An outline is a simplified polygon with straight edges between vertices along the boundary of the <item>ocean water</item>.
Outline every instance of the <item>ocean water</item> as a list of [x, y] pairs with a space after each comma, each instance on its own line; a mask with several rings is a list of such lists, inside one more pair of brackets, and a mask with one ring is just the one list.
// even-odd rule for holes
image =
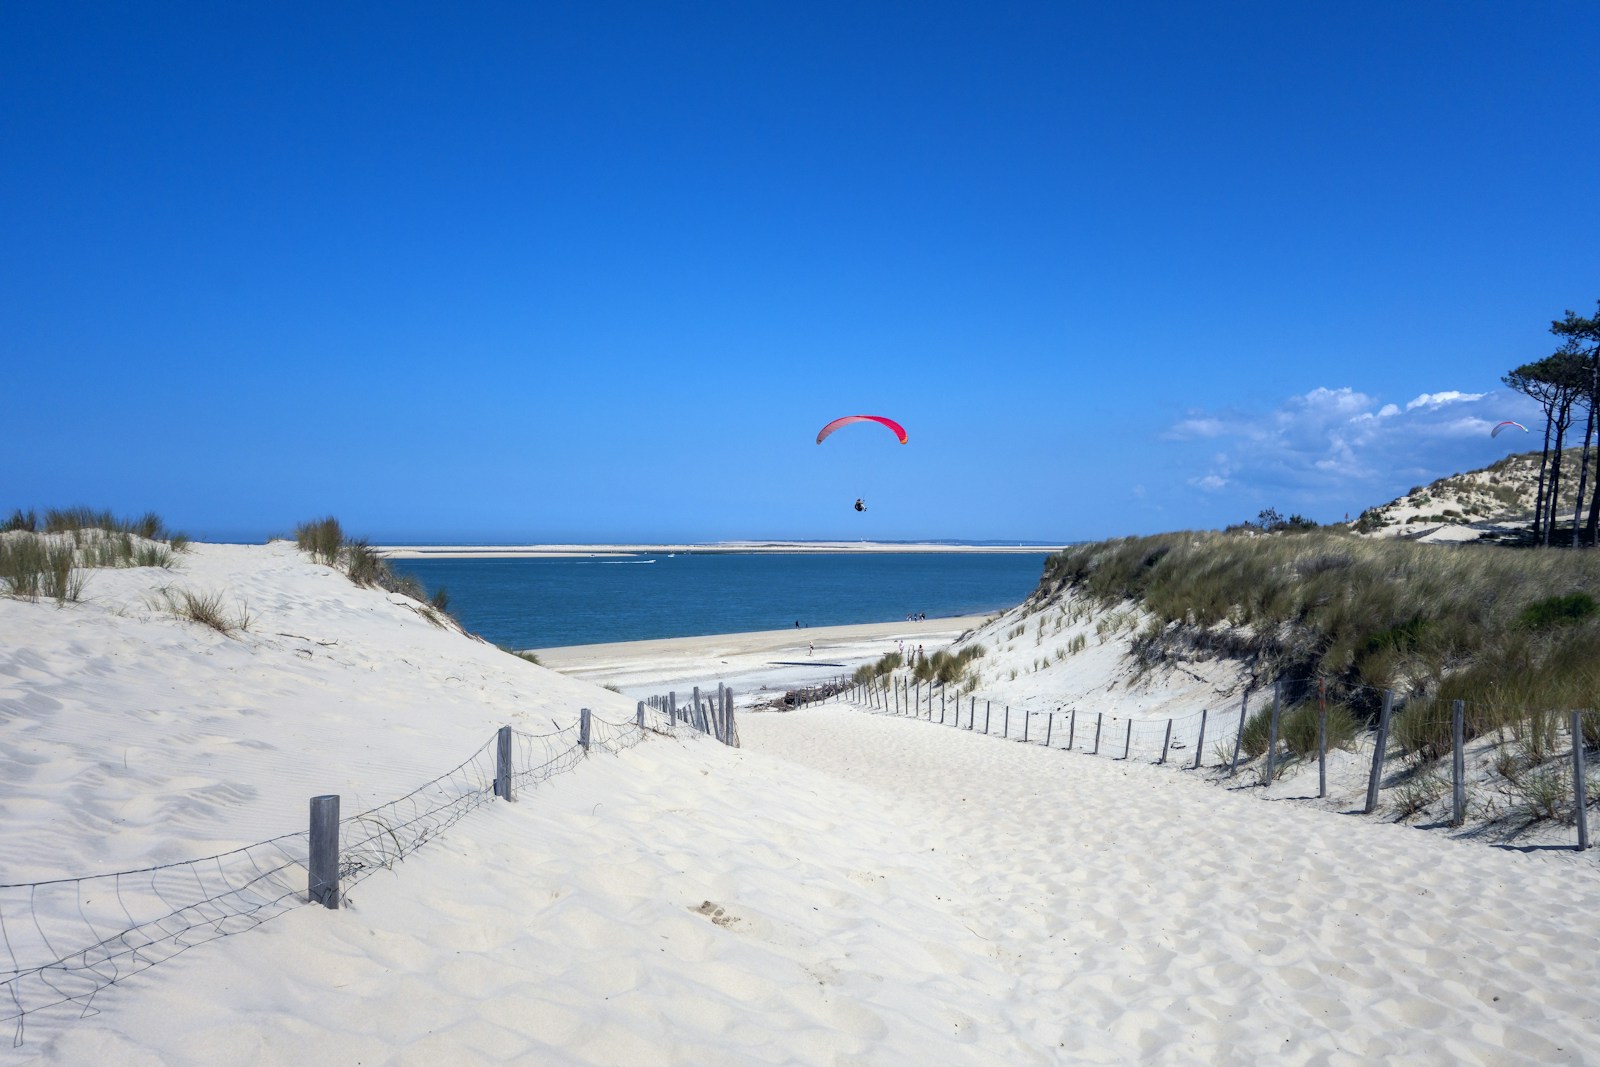
[[431, 594], [442, 586], [448, 593], [450, 610], [470, 630], [497, 644], [522, 649], [785, 628], [894, 621], [919, 612], [931, 618], [999, 611], [1019, 604], [1038, 586], [1046, 553], [786, 553], [696, 552], [593, 559], [435, 559], [390, 561], [395, 572], [416, 576]]

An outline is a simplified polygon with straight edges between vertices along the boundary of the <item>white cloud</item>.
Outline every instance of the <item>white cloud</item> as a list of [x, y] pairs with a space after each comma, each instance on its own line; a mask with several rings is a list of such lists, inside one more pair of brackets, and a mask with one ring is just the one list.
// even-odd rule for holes
[[1332, 516], [1354, 508], [1380, 503], [1421, 481], [1480, 467], [1523, 445], [1492, 440], [1487, 432], [1500, 419], [1538, 420], [1530, 400], [1512, 392], [1472, 393], [1454, 390], [1421, 393], [1402, 407], [1347, 387], [1318, 387], [1261, 412], [1188, 412], [1162, 436], [1172, 442], [1201, 441], [1228, 447], [1193, 465], [1200, 468], [1185, 478], [1188, 485], [1211, 495], [1227, 490], [1238, 496], [1245, 512], [1254, 501]]
[[1183, 439], [1212, 438], [1221, 436], [1229, 431], [1227, 421], [1219, 417], [1210, 416], [1184, 419], [1172, 427], [1165, 436], [1174, 439]]
[[1480, 393], [1470, 394], [1457, 391], [1444, 391], [1431, 394], [1427, 393], [1421, 394], [1406, 405], [1406, 410], [1410, 411], [1420, 407], [1440, 407], [1447, 404], [1476, 401], [1484, 398], [1487, 394]]

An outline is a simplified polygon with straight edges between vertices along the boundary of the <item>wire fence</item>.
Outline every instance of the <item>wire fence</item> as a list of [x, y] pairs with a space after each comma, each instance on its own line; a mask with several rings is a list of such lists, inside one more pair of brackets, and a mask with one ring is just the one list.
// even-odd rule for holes
[[[89, 1016], [101, 991], [199, 945], [251, 929], [315, 897], [312, 872], [316, 865], [315, 812], [319, 798], [312, 798], [312, 827], [215, 855], [128, 871], [0, 886], [0, 1019], [14, 1025], [13, 1048], [23, 1044], [28, 1021]], [[538, 735], [506, 728], [453, 769], [393, 801], [335, 821], [336, 886], [341, 893], [379, 869], [389, 869], [479, 807], [576, 768], [590, 752], [620, 753], [655, 733], [675, 737], [681, 730], [707, 733], [726, 744], [738, 745], [731, 691], [718, 686], [719, 712], [700, 721], [718, 724], [715, 730], [662, 710], [676, 705], [671, 697], [640, 701], [633, 722], [612, 723], [582, 708], [578, 723]]]
[[[1462, 827], [1469, 818], [1518, 830], [1537, 823], [1572, 825], [1580, 851], [1587, 849], [1589, 796], [1588, 757], [1600, 747], [1600, 715], [1589, 709], [1538, 708], [1428, 696], [1403, 702], [1392, 690], [1320, 677], [1282, 677], [1224, 703], [1176, 716], [1119, 716], [1068, 705], [1045, 711], [1014, 707], [954, 687], [890, 673], [862, 682], [844, 678], [809, 689], [806, 704], [830, 700], [842, 692], [853, 705], [1010, 740], [1104, 757], [1211, 770], [1221, 781], [1270, 785], [1288, 769], [1316, 768], [1318, 798], [1329, 797], [1329, 753], [1348, 753], [1366, 766], [1363, 814], [1379, 810], [1381, 790], [1390, 790], [1389, 809], [1400, 819], [1440, 806], [1447, 826]], [[1469, 774], [1465, 756], [1475, 746], [1475, 768]]]

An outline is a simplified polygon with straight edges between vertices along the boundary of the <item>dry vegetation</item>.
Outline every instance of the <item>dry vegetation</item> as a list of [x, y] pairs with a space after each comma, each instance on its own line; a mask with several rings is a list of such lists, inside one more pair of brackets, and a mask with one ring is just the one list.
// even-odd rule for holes
[[388, 563], [366, 539], [348, 539], [338, 520], [332, 516], [297, 525], [295, 535], [297, 546], [318, 562], [340, 569], [356, 584], [363, 587], [375, 587], [399, 594], [416, 602], [418, 613], [437, 626], [459, 625], [448, 612], [448, 594], [442, 587], [430, 597], [420, 582], [412, 576], [395, 574]]
[[1311, 704], [1315, 679], [1330, 683], [1340, 732], [1359, 730], [1373, 719], [1385, 688], [1398, 694], [1395, 738], [1408, 750], [1437, 754], [1447, 742], [1450, 702], [1466, 701], [1469, 737], [1516, 729], [1533, 714], [1589, 706], [1600, 680], [1600, 613], [1589, 591], [1600, 587], [1600, 554], [1573, 550], [1431, 545], [1357, 538], [1341, 530], [1264, 535], [1193, 532], [1123, 539], [1075, 547], [1050, 558], [1038, 597], [1047, 600], [1069, 589], [1108, 608], [1132, 600], [1155, 619], [1132, 643], [1135, 654], [1144, 664], [1160, 664], [1193, 654], [1230, 656], [1247, 664], [1258, 683], [1287, 679], [1286, 741], [1294, 748], [1295, 724]]
[[0, 588], [6, 596], [30, 600], [46, 598], [64, 602], [80, 599], [88, 570], [98, 568], [153, 567], [171, 569], [189, 542], [184, 534], [168, 532], [159, 517], [152, 512], [132, 520], [119, 518], [110, 512], [80, 507], [47, 510], [41, 520], [36, 512], [16, 510], [0, 529]]
[[[1428, 526], [1479, 524], [1525, 524], [1531, 521], [1536, 510], [1540, 462], [1540, 452], [1512, 454], [1481, 470], [1452, 475], [1412, 489], [1394, 501], [1364, 510], [1352, 526], [1357, 533], [1368, 535], [1406, 535]], [[1560, 458], [1564, 491], [1557, 512], [1570, 520], [1576, 500], [1577, 472], [1582, 459], [1581, 448], [1567, 449]]]

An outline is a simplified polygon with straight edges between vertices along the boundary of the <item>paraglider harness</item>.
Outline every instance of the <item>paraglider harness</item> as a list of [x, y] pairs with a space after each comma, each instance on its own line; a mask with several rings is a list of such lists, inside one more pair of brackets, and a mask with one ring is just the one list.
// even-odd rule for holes
[[859, 498], [855, 501], [854, 508], [857, 512], [862, 512], [866, 510], [866, 508], [862, 500]]

